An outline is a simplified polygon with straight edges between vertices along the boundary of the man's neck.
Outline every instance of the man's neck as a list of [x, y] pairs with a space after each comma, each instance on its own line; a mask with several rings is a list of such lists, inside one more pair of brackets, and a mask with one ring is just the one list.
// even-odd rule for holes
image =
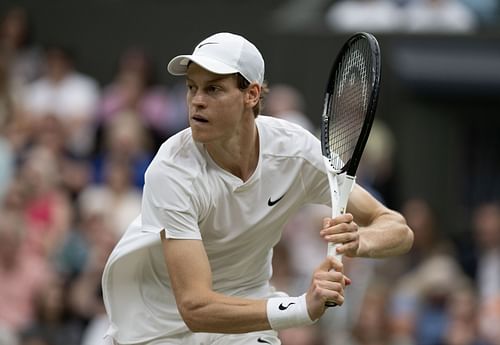
[[206, 144], [205, 146], [207, 150], [214, 162], [223, 169], [238, 177], [243, 181], [247, 181], [251, 177], [257, 166], [259, 158], [259, 135], [254, 121], [251, 127], [234, 136], [229, 140], [221, 144]]

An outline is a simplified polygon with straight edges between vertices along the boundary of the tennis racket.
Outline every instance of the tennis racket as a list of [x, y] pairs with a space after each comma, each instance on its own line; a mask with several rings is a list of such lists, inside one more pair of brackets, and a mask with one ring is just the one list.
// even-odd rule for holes
[[[325, 92], [324, 106], [321, 122], [321, 136], [322, 152], [328, 176], [332, 202], [332, 219], [345, 213], [348, 199], [354, 185], [356, 172], [358, 166], [372, 126], [378, 98], [380, 79], [380, 49], [376, 38], [368, 33], [361, 32], [353, 35], [345, 43], [341, 49], [331, 69]], [[329, 242], [327, 255], [336, 257], [341, 261], [341, 255], [336, 254], [336, 245]], [[333, 302], [327, 301], [325, 305], [329, 307], [337, 305]]]

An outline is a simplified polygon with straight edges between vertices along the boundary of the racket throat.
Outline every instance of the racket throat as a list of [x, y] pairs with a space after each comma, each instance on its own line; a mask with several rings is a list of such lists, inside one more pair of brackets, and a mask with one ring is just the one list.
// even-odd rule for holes
[[347, 206], [349, 197], [355, 183], [355, 176], [351, 176], [344, 173], [333, 178], [338, 181], [332, 185], [336, 188], [331, 188], [332, 204], [332, 218], [340, 215], [346, 213]]
[[[350, 176], [345, 173], [337, 174], [332, 171], [328, 171], [328, 177], [330, 186], [330, 190], [332, 203], [332, 218], [334, 218], [345, 213], [346, 212], [349, 196], [354, 186], [355, 182], [355, 176]], [[328, 243], [327, 256], [332, 256], [336, 258], [341, 261], [342, 257], [336, 253], [336, 245], [332, 243]]]

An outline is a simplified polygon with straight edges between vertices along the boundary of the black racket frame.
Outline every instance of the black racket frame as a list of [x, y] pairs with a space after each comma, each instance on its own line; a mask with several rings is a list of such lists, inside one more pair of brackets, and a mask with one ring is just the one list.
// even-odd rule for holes
[[373, 76], [372, 81], [372, 89], [363, 126], [351, 157], [344, 165], [339, 173], [345, 172], [350, 176], [355, 176], [356, 171], [366, 144], [373, 122], [378, 100], [380, 84], [381, 65], [380, 48], [377, 40], [372, 34], [365, 32], [357, 32], [350, 37], [344, 44], [339, 52], [331, 69], [325, 90], [325, 96], [323, 113], [321, 123], [321, 132], [322, 154], [326, 157], [331, 160], [332, 154], [328, 145], [329, 139], [329, 115], [331, 111], [336, 76], [343, 57], [348, 49], [357, 41], [361, 39], [366, 39], [369, 44], [373, 63], [371, 72]]

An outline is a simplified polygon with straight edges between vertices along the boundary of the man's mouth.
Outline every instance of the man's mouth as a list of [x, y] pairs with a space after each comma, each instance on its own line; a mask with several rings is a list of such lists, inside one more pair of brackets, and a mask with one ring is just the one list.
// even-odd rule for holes
[[192, 120], [196, 122], [206, 123], [209, 121], [206, 118], [200, 115], [193, 115], [192, 118]]

